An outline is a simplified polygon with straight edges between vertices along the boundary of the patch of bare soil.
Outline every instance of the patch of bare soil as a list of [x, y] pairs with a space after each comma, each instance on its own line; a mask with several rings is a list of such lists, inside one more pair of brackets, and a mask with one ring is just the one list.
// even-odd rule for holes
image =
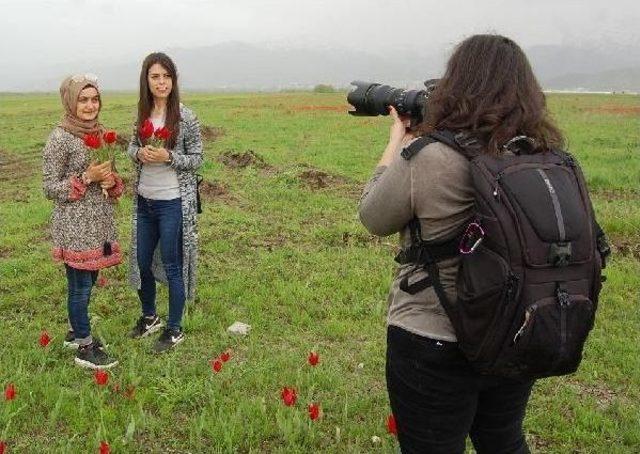
[[232, 198], [230, 194], [227, 187], [215, 181], [211, 182], [207, 181], [203, 181], [199, 186], [199, 190], [201, 195], [205, 200], [226, 199]]
[[600, 113], [615, 115], [632, 115], [630, 116], [640, 115], [640, 106], [632, 106], [610, 105], [602, 105], [597, 107], [588, 109], [589, 112]]
[[613, 252], [615, 254], [619, 254], [625, 256], [630, 256], [640, 260], [640, 240], [632, 238], [615, 238], [611, 240]]
[[333, 175], [321, 170], [311, 168], [302, 172], [298, 176], [302, 183], [315, 190], [346, 184], [347, 180], [343, 177], [338, 175]]
[[619, 200], [625, 201], [638, 200], [640, 196], [637, 192], [633, 191], [628, 191], [617, 189], [598, 189], [591, 192], [596, 197], [603, 199], [609, 202]]
[[544, 453], [549, 451], [552, 446], [551, 442], [546, 440], [539, 435], [535, 434], [528, 434], [526, 438], [529, 445], [533, 453]]
[[346, 246], [356, 245], [360, 246], [372, 244], [377, 245], [384, 243], [382, 238], [374, 235], [358, 232], [353, 233], [351, 232], [342, 232], [342, 244]]
[[209, 126], [204, 125], [201, 129], [201, 134], [203, 139], [207, 141], [214, 141], [225, 134], [225, 130], [221, 127]]
[[18, 181], [24, 178], [30, 177], [34, 174], [34, 170], [40, 158], [33, 152], [28, 152], [23, 155], [16, 153], [10, 153], [4, 150], [0, 149], [0, 182], [11, 181]]
[[580, 396], [591, 396], [597, 403], [598, 407], [602, 410], [610, 406], [617, 396], [617, 392], [609, 388], [602, 383], [594, 385], [587, 384], [575, 381], [573, 381], [569, 384], [578, 392]]
[[12, 251], [10, 248], [4, 247], [0, 247], [0, 259], [6, 258], [10, 257]]
[[266, 163], [262, 157], [252, 150], [248, 150], [242, 153], [235, 153], [231, 151], [228, 151], [223, 154], [217, 159], [226, 166], [232, 168], [245, 168], [249, 166], [264, 169], [268, 169], [272, 167]]
[[265, 238], [256, 238], [250, 242], [250, 247], [258, 249], [265, 249], [270, 252], [274, 250], [275, 248], [283, 246], [288, 241], [286, 237], [282, 234], [278, 234], [271, 237]]

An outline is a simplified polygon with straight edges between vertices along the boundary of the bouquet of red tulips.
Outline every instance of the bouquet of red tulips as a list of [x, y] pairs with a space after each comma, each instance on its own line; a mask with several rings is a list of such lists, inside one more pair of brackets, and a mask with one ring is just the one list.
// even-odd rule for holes
[[[108, 161], [111, 162], [111, 167], [113, 171], [115, 168], [115, 147], [117, 139], [117, 133], [112, 130], [107, 130], [101, 136], [98, 134], [89, 134], [85, 135], [84, 140], [85, 145], [90, 149], [93, 150], [91, 162], [103, 163]], [[102, 189], [103, 195], [107, 198], [108, 194], [106, 189]]]
[[166, 141], [171, 137], [171, 132], [168, 128], [164, 126], [156, 129], [150, 119], [146, 119], [143, 123], [139, 129], [139, 135], [140, 139], [145, 140], [146, 144], [156, 148], [160, 148], [165, 146]]

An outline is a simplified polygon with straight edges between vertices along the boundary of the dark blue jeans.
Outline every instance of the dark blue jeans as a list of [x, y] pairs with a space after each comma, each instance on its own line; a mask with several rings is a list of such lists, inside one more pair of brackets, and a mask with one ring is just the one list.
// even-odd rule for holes
[[98, 275], [98, 271], [90, 271], [75, 269], [65, 264], [68, 287], [68, 318], [77, 340], [81, 342], [86, 338], [88, 344], [90, 341], [90, 324], [88, 314], [88, 307], [92, 289]]
[[169, 292], [169, 308], [168, 327], [172, 329], [180, 329], [185, 302], [185, 293], [182, 268], [183, 264], [182, 215], [180, 198], [169, 200], [151, 200], [138, 196], [137, 211], [137, 258], [141, 280], [141, 288], [138, 293], [142, 306], [143, 315], [148, 316], [156, 315], [156, 284], [151, 267], [155, 249], [159, 243], [163, 267], [167, 277]]
[[522, 424], [533, 381], [522, 382], [503, 378], [481, 375], [474, 371], [455, 343], [439, 341], [416, 335], [397, 327], [390, 326], [387, 335], [387, 386], [392, 410], [395, 415], [400, 445], [403, 453], [455, 454], [464, 452], [466, 438], [468, 434], [478, 454], [524, 454], [529, 452], [522, 430]]

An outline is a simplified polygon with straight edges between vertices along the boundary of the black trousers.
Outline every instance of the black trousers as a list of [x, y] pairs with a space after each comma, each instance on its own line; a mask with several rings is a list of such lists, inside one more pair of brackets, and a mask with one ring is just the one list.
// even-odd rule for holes
[[474, 371], [455, 343], [439, 341], [419, 336], [397, 327], [389, 326], [387, 336], [387, 387], [392, 410], [396, 420], [399, 441], [403, 454], [455, 454], [464, 452], [466, 437], [469, 435], [478, 454], [530, 453], [521, 428], [533, 381], [522, 382], [504, 378], [481, 375]]

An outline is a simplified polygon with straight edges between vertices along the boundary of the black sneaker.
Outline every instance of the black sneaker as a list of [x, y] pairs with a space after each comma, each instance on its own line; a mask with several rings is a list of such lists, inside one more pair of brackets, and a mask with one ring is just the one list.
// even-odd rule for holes
[[93, 369], [108, 369], [118, 364], [118, 361], [110, 357], [106, 352], [102, 344], [99, 340], [95, 339], [91, 344], [79, 346], [76, 354], [75, 363], [81, 367]]
[[180, 330], [176, 330], [168, 328], [165, 328], [162, 333], [156, 341], [154, 345], [154, 353], [161, 353], [170, 349], [184, 340], [184, 333]]
[[139, 318], [136, 324], [129, 333], [129, 337], [134, 338], [138, 338], [145, 337], [159, 330], [164, 326], [162, 320], [156, 315], [152, 317], [143, 316]]
[[74, 349], [78, 349], [79, 345], [76, 339], [75, 334], [73, 330], [69, 330], [66, 334], [63, 342], [63, 346], [67, 348]]

